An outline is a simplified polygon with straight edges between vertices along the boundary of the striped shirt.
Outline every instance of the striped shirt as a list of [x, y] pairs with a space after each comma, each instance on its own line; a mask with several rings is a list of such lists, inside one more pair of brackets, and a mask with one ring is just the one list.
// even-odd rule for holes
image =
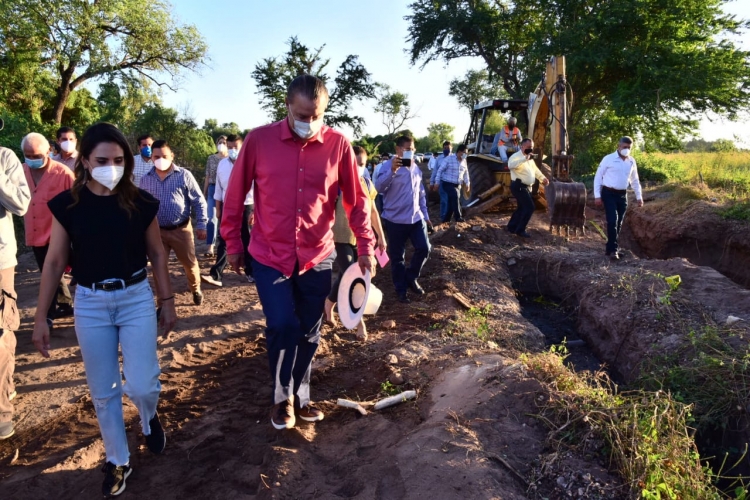
[[141, 178], [152, 169], [154, 165], [152, 160], [150, 157], [146, 162], [140, 154], [134, 156], [134, 160], [133, 181], [136, 186], [139, 186]]
[[140, 188], [150, 193], [160, 202], [157, 218], [160, 227], [171, 227], [178, 226], [186, 222], [190, 218], [191, 206], [194, 210], [196, 215], [196, 228], [200, 230], [206, 229], [207, 221], [207, 205], [204, 197], [195, 179], [190, 171], [173, 165], [173, 169], [162, 181], [158, 176], [154, 167], [141, 178]]
[[456, 184], [465, 184], [468, 188], [469, 184], [468, 166], [465, 159], [459, 161], [456, 155], [450, 155], [443, 160], [437, 170], [436, 179], [436, 183], [441, 181]]
[[456, 155], [450, 154], [446, 156], [442, 154], [438, 156], [438, 157], [433, 167], [430, 179], [430, 185], [438, 185], [437, 173], [440, 169], [441, 166], [446, 159]]

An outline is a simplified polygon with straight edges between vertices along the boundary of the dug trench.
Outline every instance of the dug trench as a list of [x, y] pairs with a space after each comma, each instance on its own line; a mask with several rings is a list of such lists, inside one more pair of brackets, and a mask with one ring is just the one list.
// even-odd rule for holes
[[[547, 391], [520, 360], [525, 354], [544, 351], [550, 342], [535, 324], [573, 341], [582, 340], [623, 383], [636, 383], [647, 359], [661, 360], [667, 352], [679, 357], [690, 337], [684, 328], [714, 325], [738, 349], [746, 348], [745, 322], [736, 323], [728, 333], [720, 327], [729, 315], [750, 318], [750, 293], [712, 270], [682, 260], [650, 261], [631, 258], [615, 265], [601, 256], [602, 241], [595, 232], [571, 241], [545, 232], [549, 220], [538, 214], [534, 217], [532, 243], [520, 241], [502, 229], [508, 215], [494, 213], [439, 230], [431, 238], [433, 250], [421, 281], [428, 293], [407, 305], [397, 303], [387, 268], [373, 280], [385, 294], [379, 315], [368, 320], [369, 340], [364, 344], [340, 327], [327, 330], [313, 369], [313, 396], [327, 413], [324, 421], [277, 433], [268, 423], [270, 382], [263, 338], [263, 318], [254, 288], [230, 275], [223, 288], [206, 290], [206, 302], [200, 309], [191, 305], [187, 284], [176, 260], [170, 264], [176, 291], [180, 324], [173, 336], [159, 345], [163, 387], [160, 410], [169, 435], [165, 454], [152, 457], [145, 448], [134, 409], [126, 399], [126, 415], [133, 470], [124, 498], [441, 498], [627, 498], [628, 486], [608, 469], [612, 465], [605, 453], [550, 446], [548, 425], [536, 416], [547, 402]], [[16, 411], [18, 416], [18, 435], [0, 444], [0, 497], [5, 498], [85, 498], [98, 496], [104, 455], [70, 320], [61, 321], [53, 335], [53, 360], [44, 360], [34, 354], [29, 337], [39, 274], [30, 262], [23, 261], [18, 287], [24, 319], [19, 338]], [[407, 388], [419, 391], [417, 400], [363, 416], [335, 405], [338, 398], [370, 402]], [[680, 274], [682, 284], [671, 292], [663, 277]], [[561, 334], [553, 314], [568, 316], [567, 331]], [[553, 313], [540, 319], [527, 299]]]

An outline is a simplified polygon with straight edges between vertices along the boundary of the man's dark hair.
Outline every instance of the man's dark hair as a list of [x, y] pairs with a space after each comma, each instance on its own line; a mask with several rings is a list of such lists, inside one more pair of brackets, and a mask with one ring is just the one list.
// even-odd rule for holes
[[75, 135], [75, 132], [73, 128], [63, 126], [58, 129], [56, 133], [56, 139], [59, 140], [62, 134], [68, 133], [71, 132]]
[[243, 140], [241, 136], [236, 134], [231, 134], [226, 137], [226, 141], [229, 142], [240, 142], [240, 144]]
[[443, 146], [447, 146], [446, 145], [450, 146], [451, 144], [451, 142], [447, 140], [443, 142]]
[[633, 139], [629, 136], [624, 136], [620, 138], [619, 143], [622, 144], [631, 144], [633, 143]]
[[171, 147], [166, 140], [161, 139], [153, 142], [152, 147], [151, 145], [152, 149], [157, 149], [166, 148], [172, 151]]
[[142, 141], [150, 138], [153, 139], [153, 137], [149, 134], [145, 134], [143, 135], [142, 135], [137, 138], [137, 143], [140, 147], [140, 144]]
[[467, 149], [465, 144], [459, 144], [459, 146], [457, 148], [457, 152], [463, 152]]
[[317, 100], [319, 97], [323, 96], [327, 99], [329, 98], [329, 94], [324, 82], [321, 79], [309, 74], [302, 74], [304, 75], [297, 76], [289, 85], [287, 89], [287, 98], [290, 102], [295, 94], [299, 94], [313, 101]]
[[359, 155], [363, 153], [366, 155], [367, 153], [365, 149], [360, 146], [353, 146], [353, 150], [355, 155]]
[[407, 143], [411, 142], [413, 143], [414, 142], [414, 138], [410, 136], [406, 135], [401, 135], [403, 136], [399, 136], [396, 140], [396, 146], [401, 147], [402, 147]]
[[528, 143], [530, 144], [532, 141], [532, 139], [528, 137], [522, 140], [520, 144], [521, 145]]

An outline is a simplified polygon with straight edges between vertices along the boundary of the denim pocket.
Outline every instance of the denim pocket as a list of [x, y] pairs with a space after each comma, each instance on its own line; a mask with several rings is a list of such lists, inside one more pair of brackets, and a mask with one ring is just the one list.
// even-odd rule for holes
[[125, 291], [128, 295], [135, 296], [142, 295], [148, 295], [153, 301], [153, 294], [149, 283], [147, 279], [144, 279], [142, 282], [132, 285], [126, 288]]

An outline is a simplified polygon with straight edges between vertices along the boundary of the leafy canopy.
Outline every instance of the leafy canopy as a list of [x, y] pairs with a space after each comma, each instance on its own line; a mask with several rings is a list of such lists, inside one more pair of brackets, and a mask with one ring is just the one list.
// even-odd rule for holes
[[48, 0], [16, 0], [0, 2], [0, 51], [5, 63], [21, 71], [21, 77], [30, 78], [30, 85], [15, 88], [21, 95], [17, 97], [19, 102], [35, 103], [39, 95], [53, 94], [51, 116], [55, 123], [61, 123], [65, 107], [72, 92], [88, 81], [106, 77], [128, 80], [134, 82], [146, 79], [172, 90], [183, 70], [198, 70], [206, 56], [207, 45], [194, 25], [179, 25], [172, 14], [170, 5], [162, 0], [70, 0], [63, 2]]
[[647, 137], [655, 131], [662, 135], [656, 142], [671, 144], [696, 115], [711, 112], [731, 118], [750, 108], [750, 52], [740, 49], [732, 39], [746, 33], [750, 23], [723, 12], [722, 8], [729, 0], [530, 0], [522, 2], [503, 0], [416, 0], [410, 4], [411, 14], [406, 17], [413, 27], [408, 36], [411, 63], [447, 62], [464, 57], [478, 57], [483, 60], [493, 81], [497, 81], [511, 98], [526, 98], [540, 80], [546, 60], [552, 55], [566, 55], [568, 80], [575, 92], [574, 127], [587, 120], [589, 132], [600, 116], [619, 117], [609, 122], [626, 119], [624, 129], [604, 131], [613, 135], [641, 132]]
[[326, 72], [331, 59], [323, 59], [322, 52], [326, 45], [312, 50], [298, 41], [297, 37], [293, 37], [288, 40], [288, 51], [281, 56], [265, 58], [255, 66], [252, 76], [256, 83], [257, 89], [256, 93], [260, 96], [262, 108], [266, 110], [273, 121], [282, 120], [287, 114], [285, 100], [287, 87], [295, 77], [304, 74], [311, 74], [323, 80], [328, 88], [330, 99], [325, 118], [326, 124], [330, 126], [350, 126], [356, 135], [360, 135], [365, 122], [364, 118], [351, 112], [351, 105], [356, 101], [375, 97], [375, 88], [371, 79], [371, 75], [359, 61], [357, 55], [349, 55], [338, 68], [333, 78]]

